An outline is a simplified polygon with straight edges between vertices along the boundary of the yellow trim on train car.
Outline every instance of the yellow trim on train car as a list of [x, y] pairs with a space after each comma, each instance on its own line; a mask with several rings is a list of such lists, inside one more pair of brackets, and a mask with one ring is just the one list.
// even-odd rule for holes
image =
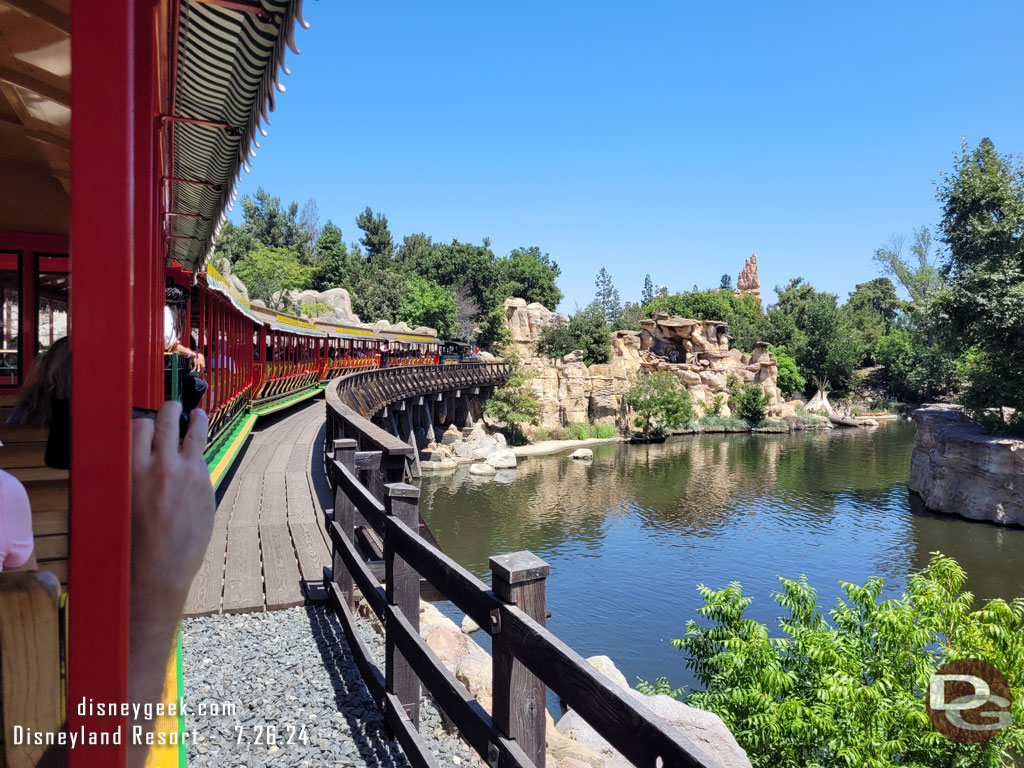
[[206, 273], [208, 277], [212, 277], [226, 288], [230, 295], [237, 300], [248, 309], [251, 309], [250, 302], [235, 289], [230, 284], [213, 266], [208, 264], [206, 267]]
[[375, 336], [376, 332], [372, 330], [365, 329], [345, 328], [335, 326], [334, 330], [339, 333], [347, 333], [360, 335]]
[[278, 313], [276, 315], [276, 321], [280, 323], [286, 324], [308, 329], [319, 330], [315, 324], [296, 318]]
[[397, 340], [421, 341], [428, 342], [436, 342], [438, 338], [431, 336], [400, 334], [394, 334]]

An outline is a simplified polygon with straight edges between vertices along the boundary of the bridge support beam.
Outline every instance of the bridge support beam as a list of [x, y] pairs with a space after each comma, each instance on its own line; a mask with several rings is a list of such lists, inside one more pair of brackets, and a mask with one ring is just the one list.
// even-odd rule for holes
[[408, 432], [406, 440], [413, 450], [409, 468], [412, 477], [417, 478], [421, 476], [421, 469], [419, 455], [419, 449], [416, 438], [416, 432], [413, 419], [414, 407], [405, 408], [406, 421]]

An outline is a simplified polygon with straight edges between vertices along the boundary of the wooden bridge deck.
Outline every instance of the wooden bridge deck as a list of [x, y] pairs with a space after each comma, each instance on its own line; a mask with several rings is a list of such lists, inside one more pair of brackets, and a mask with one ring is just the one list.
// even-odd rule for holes
[[323, 566], [330, 565], [331, 557], [316, 497], [317, 489], [324, 490], [322, 464], [314, 471], [313, 452], [320, 443], [316, 438], [325, 423], [325, 403], [320, 397], [258, 423], [232, 476], [220, 487], [213, 534], [202, 566], [193, 583], [184, 609], [188, 616], [281, 609], [309, 602], [323, 602]]

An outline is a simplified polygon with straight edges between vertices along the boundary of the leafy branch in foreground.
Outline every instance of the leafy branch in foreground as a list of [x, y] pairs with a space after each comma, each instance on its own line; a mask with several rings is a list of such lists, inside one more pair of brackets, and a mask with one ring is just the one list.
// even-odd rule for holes
[[[936, 552], [925, 569], [912, 575], [900, 598], [880, 601], [884, 581], [876, 577], [862, 586], [840, 582], [845, 595], [830, 612], [831, 623], [819, 611], [816, 592], [802, 575], [796, 582], [780, 578], [781, 587], [772, 597], [785, 612], [779, 619], [782, 636], [771, 637], [766, 625], [743, 616], [752, 601], [735, 581], [719, 591], [700, 585], [704, 605], [699, 611], [707, 626], [689, 620], [685, 636], [671, 642], [687, 655], [687, 665], [705, 689], [685, 698], [689, 705], [720, 715], [756, 768], [799, 768], [833, 766], [876, 768], [895, 765], [936, 768], [1013, 766], [1013, 755], [1024, 753], [1024, 599], [987, 601], [978, 611], [972, 611], [973, 595], [962, 590], [967, 575], [955, 561]], [[929, 679], [944, 662], [968, 657], [983, 659], [1004, 672], [1013, 694], [1013, 724], [983, 744], [959, 745], [945, 739], [932, 727], [924, 706]]]

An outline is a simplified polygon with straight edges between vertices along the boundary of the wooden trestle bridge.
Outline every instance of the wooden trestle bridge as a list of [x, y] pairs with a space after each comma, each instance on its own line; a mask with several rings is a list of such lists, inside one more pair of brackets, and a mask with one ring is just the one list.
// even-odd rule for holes
[[[324, 400], [313, 400], [255, 432], [246, 454], [222, 489], [213, 540], [186, 607], [189, 614], [266, 610], [326, 600], [336, 613], [369, 690], [413, 767], [431, 768], [437, 764], [417, 731], [421, 695], [428, 695], [474, 750], [493, 768], [545, 768], [546, 687], [552, 690], [634, 765], [646, 768], [709, 768], [719, 763], [689, 739], [617, 688], [545, 627], [547, 563], [526, 551], [491, 558], [492, 584], [486, 585], [444, 554], [423, 524], [418, 511], [419, 489], [407, 482], [417, 475], [418, 441], [451, 426], [468, 427], [481, 401], [508, 376], [502, 363], [421, 368], [378, 369], [348, 376], [328, 385]], [[493, 709], [488, 714], [419, 637], [420, 598], [450, 600], [491, 636], [493, 652]], [[385, 668], [377, 667], [355, 626], [354, 605], [360, 596], [381, 622], [385, 635]]]

